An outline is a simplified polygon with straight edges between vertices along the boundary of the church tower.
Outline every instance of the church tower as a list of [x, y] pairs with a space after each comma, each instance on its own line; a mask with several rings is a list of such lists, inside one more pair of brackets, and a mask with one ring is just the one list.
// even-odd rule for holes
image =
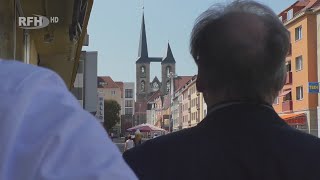
[[161, 92], [164, 94], [168, 94], [170, 91], [171, 86], [170, 79], [170, 73], [176, 74], [175, 73], [175, 66], [176, 62], [174, 58], [173, 54], [171, 50], [170, 44], [168, 42], [168, 44], [165, 56], [164, 56], [162, 61], [161, 64], [161, 69], [162, 81]]
[[142, 17], [141, 31], [139, 45], [138, 58], [136, 62], [136, 85], [137, 101], [142, 101], [147, 99], [150, 92], [150, 62], [148, 54], [147, 40], [145, 26], [144, 13]]

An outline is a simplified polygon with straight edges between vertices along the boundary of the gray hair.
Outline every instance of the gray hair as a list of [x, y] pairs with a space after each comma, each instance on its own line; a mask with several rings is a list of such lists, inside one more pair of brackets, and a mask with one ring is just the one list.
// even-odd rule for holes
[[[248, 98], [272, 101], [283, 87], [286, 75], [285, 60], [289, 47], [289, 33], [277, 16], [270, 8], [262, 4], [253, 1], [243, 0], [238, 0], [226, 5], [216, 4], [200, 15], [196, 22], [191, 34], [190, 45], [190, 52], [198, 66], [200, 72], [205, 74], [207, 87], [212, 92], [224, 93], [225, 96], [240, 96], [243, 98]], [[259, 40], [254, 41], [255, 36], [250, 34], [245, 34], [254, 40], [248, 43], [246, 36], [239, 35], [240, 39], [235, 39], [229, 38], [228, 32], [234, 31], [235, 28], [241, 28], [240, 26], [231, 28], [227, 25], [233, 20], [229, 17], [239, 17], [239, 15], [244, 15], [256, 18], [263, 28], [254, 28], [250, 29], [255, 33]], [[242, 25], [250, 27], [250, 23]]]

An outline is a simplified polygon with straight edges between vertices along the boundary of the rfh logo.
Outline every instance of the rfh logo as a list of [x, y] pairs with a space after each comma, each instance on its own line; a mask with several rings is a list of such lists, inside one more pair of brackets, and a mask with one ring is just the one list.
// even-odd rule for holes
[[44, 16], [38, 15], [34, 15], [34, 17], [19, 17], [18, 20], [18, 25], [20, 28], [27, 29], [39, 29], [47, 27], [50, 23], [57, 23], [59, 22], [59, 18], [57, 17], [50, 17], [48, 18]]

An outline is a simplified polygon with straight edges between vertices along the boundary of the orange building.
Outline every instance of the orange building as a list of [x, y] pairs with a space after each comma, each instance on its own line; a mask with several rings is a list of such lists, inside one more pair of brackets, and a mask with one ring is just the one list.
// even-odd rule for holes
[[285, 121], [290, 125], [305, 132], [318, 136], [318, 122], [317, 117], [318, 95], [309, 93], [309, 82], [318, 82], [317, 69], [317, 17], [314, 9], [319, 6], [319, 0], [298, 1], [279, 14], [279, 18], [284, 24], [290, 33], [290, 39], [291, 45], [286, 59], [287, 75], [286, 84], [274, 103], [274, 108]]

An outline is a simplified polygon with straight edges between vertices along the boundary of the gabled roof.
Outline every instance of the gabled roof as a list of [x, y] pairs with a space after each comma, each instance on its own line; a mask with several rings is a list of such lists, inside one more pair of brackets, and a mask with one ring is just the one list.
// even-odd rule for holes
[[159, 78], [158, 80], [157, 76], [155, 76], [152, 82], [151, 83], [151, 84], [155, 82], [156, 82], [160, 83]]
[[165, 64], [168, 63], [173, 64], [171, 63], [175, 64], [176, 62], [173, 55], [171, 48], [169, 43], [168, 42], [167, 50], [165, 55], [161, 63], [161, 64]]
[[120, 88], [112, 79], [110, 76], [99, 76], [98, 78], [97, 76], [98, 88]]
[[155, 99], [161, 95], [161, 91], [159, 90], [155, 92], [154, 92], [147, 101], [148, 102], [154, 101]]
[[175, 92], [179, 91], [185, 84], [186, 86], [186, 83], [190, 81], [193, 77], [194, 76], [177, 76], [179, 77], [175, 78]]

